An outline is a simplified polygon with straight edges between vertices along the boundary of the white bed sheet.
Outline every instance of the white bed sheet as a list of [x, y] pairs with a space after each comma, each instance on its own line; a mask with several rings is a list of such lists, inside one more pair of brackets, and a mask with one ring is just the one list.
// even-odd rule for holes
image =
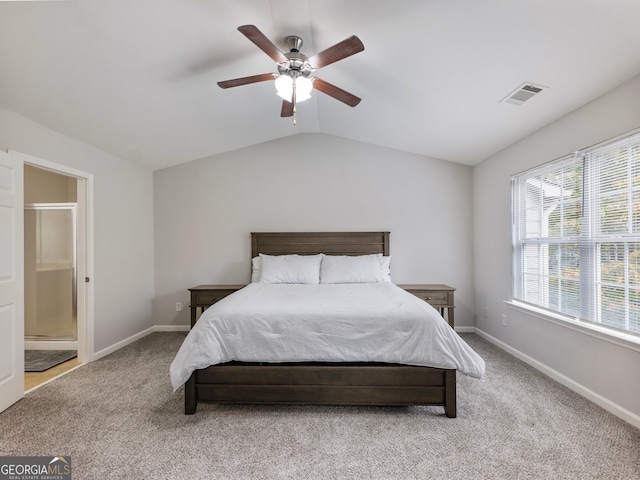
[[185, 383], [194, 370], [229, 361], [262, 362], [381, 362], [454, 369], [471, 376], [480, 378], [484, 374], [485, 362], [447, 323], [435, 309], [422, 300], [391, 283], [345, 284], [323, 284], [317, 285], [252, 283], [208, 308], [187, 336], [170, 367], [171, 382], [174, 389]]

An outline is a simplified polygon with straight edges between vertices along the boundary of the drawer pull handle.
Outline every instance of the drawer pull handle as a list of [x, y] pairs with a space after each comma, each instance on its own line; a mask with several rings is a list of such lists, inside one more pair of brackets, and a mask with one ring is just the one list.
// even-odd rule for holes
[[427, 302], [428, 301], [432, 300], [432, 297], [426, 297]]

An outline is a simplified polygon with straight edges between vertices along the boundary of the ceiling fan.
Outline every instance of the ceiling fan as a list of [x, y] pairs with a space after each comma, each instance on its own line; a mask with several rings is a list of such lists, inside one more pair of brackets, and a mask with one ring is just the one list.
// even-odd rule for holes
[[237, 29], [277, 63], [278, 73], [267, 73], [217, 82], [222, 89], [271, 80], [275, 80], [275, 84], [278, 95], [283, 98], [281, 117], [289, 117], [294, 116], [294, 126], [296, 103], [309, 99], [311, 90], [315, 89], [332, 97], [350, 106], [354, 107], [360, 103], [360, 98], [311, 74], [318, 69], [348, 57], [364, 50], [364, 46], [358, 37], [354, 35], [310, 57], [306, 56], [299, 52], [303, 42], [301, 38], [296, 36], [287, 36], [285, 42], [290, 51], [283, 54], [255, 25], [243, 25]]

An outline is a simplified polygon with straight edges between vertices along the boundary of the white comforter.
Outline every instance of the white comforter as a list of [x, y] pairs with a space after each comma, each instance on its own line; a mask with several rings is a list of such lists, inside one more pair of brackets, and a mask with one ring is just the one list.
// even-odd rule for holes
[[207, 309], [187, 336], [170, 367], [171, 384], [176, 389], [186, 381], [194, 370], [229, 361], [262, 362], [294, 362], [311, 361], [334, 362], [382, 362], [455, 369], [474, 377], [482, 377], [486, 363], [448, 325], [435, 309], [422, 300], [391, 283], [351, 284], [323, 284], [317, 285], [252, 283]]

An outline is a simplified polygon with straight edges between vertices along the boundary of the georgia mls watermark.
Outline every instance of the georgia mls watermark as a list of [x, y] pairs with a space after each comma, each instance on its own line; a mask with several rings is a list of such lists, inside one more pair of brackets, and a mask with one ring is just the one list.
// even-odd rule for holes
[[0, 457], [0, 480], [71, 480], [71, 456], [64, 457], [60, 456], [53, 457], [49, 456], [42, 456], [4, 457]]

